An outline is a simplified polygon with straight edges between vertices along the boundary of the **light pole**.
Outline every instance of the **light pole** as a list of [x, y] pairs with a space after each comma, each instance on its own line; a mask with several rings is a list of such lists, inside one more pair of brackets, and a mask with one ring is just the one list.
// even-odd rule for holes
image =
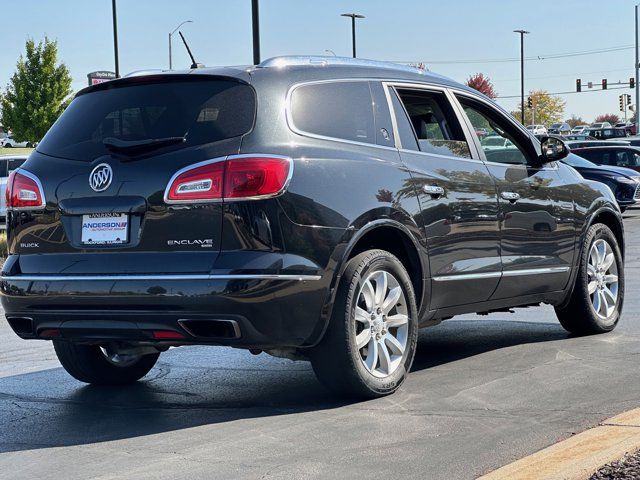
[[120, 78], [119, 71], [119, 61], [118, 44], [117, 23], [116, 0], [112, 0], [112, 15], [113, 29], [114, 51], [115, 73], [116, 78]]
[[172, 37], [179, 28], [183, 25], [187, 23], [193, 23], [193, 21], [191, 20], [186, 20], [179, 24], [173, 31], [169, 33], [169, 70], [172, 70]]
[[352, 22], [352, 50], [353, 58], [356, 58], [356, 18], [361, 19], [365, 18], [365, 16], [363, 15], [358, 14], [354, 13], [343, 13], [345, 14], [341, 14], [341, 16], [346, 17], [350, 17]]
[[524, 30], [514, 30], [514, 33], [519, 33], [521, 41], [521, 122], [524, 126], [525, 122], [525, 111], [524, 100], [525, 94], [524, 71], [524, 35], [531, 32]]
[[635, 67], [636, 75], [636, 85], [635, 83], [636, 91], [636, 106], [635, 110], [636, 118], [636, 134], [640, 134], [640, 114], [638, 111], [638, 105], [640, 105], [640, 85], [638, 85], [638, 74], [640, 70], [640, 47], [638, 47], [638, 5], [636, 5], [636, 63]]
[[252, 25], [253, 47], [253, 61], [254, 65], [260, 64], [260, 46], [259, 23], [259, 0], [252, 0]]

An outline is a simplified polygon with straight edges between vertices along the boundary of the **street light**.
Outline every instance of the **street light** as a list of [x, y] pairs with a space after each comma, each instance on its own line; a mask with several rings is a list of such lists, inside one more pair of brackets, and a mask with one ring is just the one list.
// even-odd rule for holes
[[193, 21], [191, 20], [186, 20], [181, 23], [170, 33], [169, 34], [169, 70], [172, 70], [172, 35], [183, 25], [187, 23], [193, 23]]
[[640, 86], [638, 85], [640, 69], [640, 58], [639, 35], [638, 17], [639, 15], [638, 11], [639, 5], [636, 5], [635, 8], [635, 111], [636, 119], [635, 123], [636, 129], [636, 133], [640, 133], [640, 114], [639, 110], [640, 102]]
[[112, 0], [112, 14], [113, 32], [114, 48], [114, 52], [115, 74], [116, 78], [119, 78], [119, 61], [118, 44], [117, 23], [116, 0]]
[[341, 14], [341, 16], [346, 17], [350, 17], [352, 21], [352, 48], [353, 58], [356, 58], [356, 34], [355, 30], [356, 26], [356, 18], [361, 19], [365, 18], [365, 16], [359, 14], [353, 13], [343, 13], [345, 14]]
[[531, 32], [524, 30], [514, 30], [514, 33], [519, 33], [521, 41], [521, 122], [524, 126], [525, 122], [525, 113], [524, 98], [525, 94], [524, 75], [524, 35]]

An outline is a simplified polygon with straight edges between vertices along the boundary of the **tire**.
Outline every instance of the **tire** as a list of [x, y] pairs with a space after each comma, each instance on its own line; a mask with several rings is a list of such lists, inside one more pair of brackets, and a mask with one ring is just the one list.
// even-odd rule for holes
[[[620, 319], [624, 298], [624, 266], [621, 253], [616, 239], [612, 232], [606, 225], [597, 223], [591, 226], [587, 232], [580, 258], [579, 269], [569, 303], [561, 308], [556, 307], [556, 314], [562, 326], [569, 332], [580, 335], [586, 335], [603, 333], [611, 331], [616, 327]], [[618, 282], [613, 282], [615, 276]]]
[[417, 341], [417, 307], [412, 283], [407, 271], [399, 260], [390, 253], [382, 250], [369, 250], [356, 256], [349, 261], [340, 281], [329, 326], [322, 340], [310, 353], [311, 363], [318, 379], [331, 390], [341, 396], [363, 398], [378, 398], [395, 392], [405, 380], [413, 362]]
[[7, 143], [7, 144], [4, 145], [4, 148], [12, 148], [12, 145]]
[[65, 341], [53, 341], [54, 348], [60, 362], [66, 371], [77, 380], [87, 383], [101, 385], [113, 385], [133, 383], [146, 375], [156, 363], [160, 353], [135, 356], [130, 355], [118, 361], [113, 360], [116, 355], [108, 356], [108, 350], [103, 350], [100, 346], [88, 345], [80, 345]]
[[26, 147], [27, 148], [33, 148], [33, 144], [31, 142], [27, 142]]

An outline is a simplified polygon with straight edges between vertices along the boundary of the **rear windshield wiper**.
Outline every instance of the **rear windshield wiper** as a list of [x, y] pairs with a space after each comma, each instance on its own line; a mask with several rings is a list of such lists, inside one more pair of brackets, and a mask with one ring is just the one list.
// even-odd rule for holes
[[117, 152], [136, 154], [141, 153], [163, 147], [186, 142], [186, 138], [184, 137], [169, 137], [154, 139], [132, 140], [123, 140], [112, 137], [103, 138], [103, 143], [107, 149]]

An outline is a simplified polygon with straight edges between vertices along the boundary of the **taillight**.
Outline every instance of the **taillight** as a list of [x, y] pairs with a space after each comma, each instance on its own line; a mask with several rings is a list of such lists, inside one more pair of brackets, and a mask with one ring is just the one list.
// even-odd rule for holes
[[166, 201], [173, 202], [209, 201], [222, 199], [222, 191], [224, 176], [225, 162], [215, 162], [195, 167], [179, 172], [171, 182], [166, 194]]
[[220, 201], [226, 199], [236, 200], [261, 198], [275, 195], [283, 191], [291, 174], [292, 164], [289, 158], [282, 157], [255, 155], [237, 155], [203, 164], [198, 164], [179, 171], [171, 181], [165, 192], [165, 200], [169, 203], [182, 203]]
[[24, 170], [16, 170], [11, 173], [7, 181], [6, 190], [6, 204], [8, 209], [24, 209], [45, 208], [45, 202], [44, 193], [39, 179], [34, 175]]

